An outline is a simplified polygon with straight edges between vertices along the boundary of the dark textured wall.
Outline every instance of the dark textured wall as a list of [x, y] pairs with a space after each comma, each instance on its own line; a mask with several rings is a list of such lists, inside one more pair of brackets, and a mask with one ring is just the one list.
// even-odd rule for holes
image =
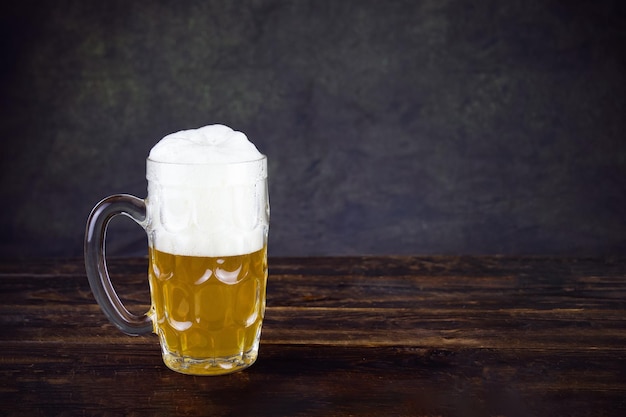
[[[625, 3], [621, 1], [473, 1], [451, 0], [399, 1], [111, 1], [19, 2], [2, 6], [1, 29], [2, 60], [0, 133], [2, 138], [0, 256], [81, 256], [84, 224], [91, 208], [101, 197], [122, 191], [145, 197], [144, 159], [152, 145], [168, 132], [222, 122], [246, 133], [269, 158], [272, 212], [270, 246], [271, 255], [398, 253], [424, 254], [447, 253], [625, 254], [626, 246], [626, 60]], [[112, 225], [108, 253], [119, 256], [145, 253], [143, 231], [127, 219]]]

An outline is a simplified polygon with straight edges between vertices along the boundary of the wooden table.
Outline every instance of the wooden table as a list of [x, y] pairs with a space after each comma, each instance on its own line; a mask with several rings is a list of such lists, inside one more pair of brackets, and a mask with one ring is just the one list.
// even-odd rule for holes
[[[0, 416], [92, 415], [325, 416], [345, 415], [362, 416], [617, 416], [626, 414], [626, 259], [505, 258], [501, 257], [353, 257], [335, 258], [271, 259], [267, 310], [258, 362], [244, 372], [218, 377], [193, 377], [172, 372], [162, 364], [157, 337], [128, 337], [109, 324], [92, 297], [81, 260], [0, 261]], [[127, 306], [139, 314], [148, 309], [147, 259], [117, 259], [109, 262], [113, 279]]]

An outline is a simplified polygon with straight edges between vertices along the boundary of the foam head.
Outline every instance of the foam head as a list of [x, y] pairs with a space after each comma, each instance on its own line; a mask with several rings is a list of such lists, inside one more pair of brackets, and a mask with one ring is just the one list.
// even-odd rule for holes
[[235, 131], [229, 127], [217, 124], [205, 126], [197, 129], [179, 131], [166, 136], [151, 149], [149, 159], [154, 161], [176, 163], [196, 164], [201, 163], [228, 163], [249, 161], [258, 159], [263, 156], [248, 139], [244, 133]]
[[168, 135], [152, 148], [147, 163], [148, 195], [147, 201], [149, 222], [148, 231], [150, 242], [155, 249], [173, 254], [195, 256], [234, 256], [253, 252], [261, 249], [265, 243], [268, 227], [269, 207], [267, 193], [267, 170], [266, 159], [247, 138], [244, 134], [222, 125], [210, 125], [198, 129], [182, 131]]

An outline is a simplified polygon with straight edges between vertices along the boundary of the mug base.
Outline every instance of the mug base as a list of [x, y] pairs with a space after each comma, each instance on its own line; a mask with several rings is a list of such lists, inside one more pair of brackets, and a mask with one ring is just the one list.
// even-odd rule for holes
[[256, 361], [258, 354], [258, 349], [251, 349], [251, 350], [240, 354], [229, 357], [197, 358], [182, 356], [169, 352], [163, 352], [162, 356], [165, 364], [171, 370], [184, 374], [202, 376], [214, 376], [230, 374], [244, 369], [250, 366]]

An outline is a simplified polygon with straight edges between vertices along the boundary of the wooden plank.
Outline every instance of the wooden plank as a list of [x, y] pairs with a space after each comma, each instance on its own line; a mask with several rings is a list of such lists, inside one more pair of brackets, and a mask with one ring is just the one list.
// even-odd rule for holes
[[[302, 308], [284, 307], [267, 309], [263, 330], [263, 342], [271, 344], [306, 344], [351, 346], [394, 346], [446, 348], [457, 347], [553, 349], [575, 348], [580, 349], [608, 348], [626, 345], [626, 322], [623, 317], [603, 315], [604, 311], [595, 310], [510, 312], [497, 310], [485, 310], [469, 313], [465, 310], [443, 309], [433, 309]], [[12, 313], [16, 306], [1, 306], [0, 311], [2, 318], [3, 330], [0, 341], [21, 340], [52, 341], [71, 338], [67, 343], [120, 343], [129, 338], [108, 323], [95, 304], [79, 310], [73, 309], [42, 310], [39, 306], [21, 308], [19, 313]]]
[[[158, 351], [143, 345], [113, 344], [109, 346], [48, 344], [42, 343], [8, 359], [4, 356], [0, 361], [0, 379], [12, 382], [3, 386], [0, 395], [4, 415], [33, 415], [103, 413], [130, 415], [143, 414], [171, 415], [204, 414], [223, 416], [230, 415], [381, 415], [515, 415], [559, 415], [582, 416], [593, 410], [595, 415], [616, 415], [625, 404], [626, 376], [622, 358], [616, 358], [613, 352], [599, 351], [592, 361], [588, 355], [570, 351], [465, 349], [453, 351], [449, 350], [395, 348], [350, 348], [335, 346], [262, 346], [258, 362], [246, 371], [217, 378], [184, 376], [167, 370], [162, 364]], [[616, 359], [621, 360], [622, 366], [616, 366]], [[4, 346], [18, 348], [18, 344]]]

